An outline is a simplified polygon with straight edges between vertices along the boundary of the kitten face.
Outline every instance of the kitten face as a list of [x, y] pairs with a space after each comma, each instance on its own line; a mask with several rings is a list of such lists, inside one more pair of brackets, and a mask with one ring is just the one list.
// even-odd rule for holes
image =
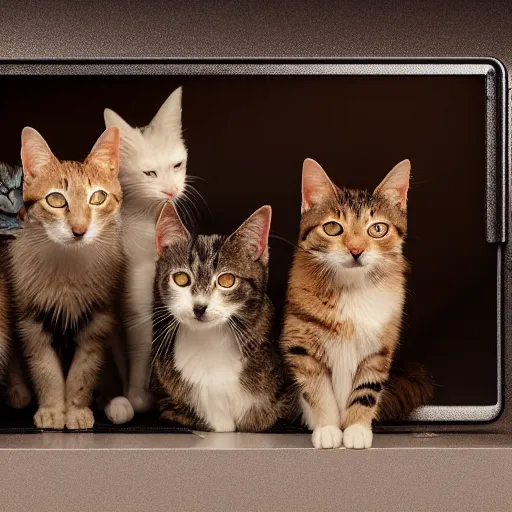
[[179, 197], [184, 192], [187, 160], [187, 151], [182, 137], [181, 106], [182, 91], [181, 87], [174, 91], [164, 103], [149, 125], [143, 128], [133, 128], [117, 114], [109, 109], [105, 109], [104, 114], [106, 127], [114, 125], [120, 129], [121, 137], [121, 170], [120, 177], [125, 197], [135, 201], [148, 202], [161, 202], [169, 199], [173, 200]]
[[322, 266], [340, 276], [353, 277], [357, 274], [371, 274], [376, 275], [401, 254], [407, 225], [406, 212], [406, 201], [410, 170], [410, 161], [401, 162], [391, 171], [373, 193], [359, 190], [339, 189], [332, 183], [319, 165], [312, 160], [306, 160], [303, 173], [303, 211], [300, 234], [300, 247], [314, 255]]
[[24, 128], [22, 135], [22, 156], [24, 175], [24, 185], [23, 196], [27, 210], [25, 221], [27, 228], [42, 229], [47, 237], [54, 242], [67, 247], [76, 248], [101, 240], [106, 227], [119, 222], [119, 212], [121, 201], [121, 189], [118, 176], [119, 132], [117, 128], [113, 127], [105, 131], [96, 144], [84, 163], [57, 160], [40, 134], [32, 128]]
[[181, 222], [173, 206], [166, 204], [157, 225], [157, 248], [161, 256], [157, 266], [156, 286], [167, 311], [181, 324], [197, 330], [210, 328], [217, 325], [241, 321], [262, 299], [266, 288], [268, 269], [268, 251], [267, 246], [271, 212], [270, 207], [264, 207], [257, 211], [234, 233], [228, 237], [217, 235], [200, 235], [193, 240]]
[[5, 234], [10, 234], [20, 227], [19, 223], [16, 217], [23, 207], [22, 188], [22, 171], [21, 167], [11, 167], [4, 164], [0, 164], [0, 235]]

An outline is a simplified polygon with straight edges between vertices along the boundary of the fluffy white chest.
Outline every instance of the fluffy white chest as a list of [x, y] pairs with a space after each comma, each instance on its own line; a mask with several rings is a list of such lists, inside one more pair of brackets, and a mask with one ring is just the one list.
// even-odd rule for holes
[[349, 396], [352, 390], [354, 376], [361, 361], [370, 355], [379, 351], [381, 347], [381, 336], [386, 325], [401, 306], [401, 293], [373, 287], [354, 289], [342, 295], [338, 307], [340, 322], [350, 322], [354, 329], [346, 329], [353, 335], [348, 339], [333, 339], [326, 343], [328, 360], [331, 371], [333, 388], [341, 415], [342, 423], [344, 420]]
[[204, 417], [212, 426], [215, 431], [235, 431], [235, 421], [241, 417], [251, 405], [250, 397], [240, 384], [239, 378], [242, 370], [241, 356], [235, 339], [230, 329], [224, 325], [210, 330], [194, 331], [190, 330], [185, 327], [180, 327], [176, 337], [174, 351], [176, 368], [181, 371], [182, 376], [192, 387], [192, 404], [200, 416]]
[[373, 286], [359, 288], [346, 292], [341, 296], [338, 304], [339, 318], [341, 322], [348, 321], [352, 323], [354, 327], [354, 338], [359, 341], [359, 345], [368, 345], [372, 346], [375, 341], [381, 334], [383, 329], [391, 319], [394, 313], [398, 311], [401, 306], [401, 292], [378, 288]]
[[122, 212], [123, 230], [123, 243], [126, 254], [133, 266], [137, 266], [138, 263], [145, 261], [156, 262], [158, 256], [156, 248], [155, 235], [155, 222], [152, 216], [148, 214], [145, 215], [137, 212], [132, 212], [128, 210]]

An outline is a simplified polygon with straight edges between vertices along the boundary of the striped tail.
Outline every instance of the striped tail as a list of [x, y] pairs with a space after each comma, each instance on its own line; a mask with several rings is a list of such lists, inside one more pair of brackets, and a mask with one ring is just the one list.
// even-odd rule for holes
[[381, 395], [379, 404], [378, 421], [394, 421], [406, 419], [415, 408], [427, 404], [433, 395], [434, 386], [432, 377], [430, 373], [423, 365], [416, 363], [406, 363], [403, 368], [392, 368], [389, 379]]

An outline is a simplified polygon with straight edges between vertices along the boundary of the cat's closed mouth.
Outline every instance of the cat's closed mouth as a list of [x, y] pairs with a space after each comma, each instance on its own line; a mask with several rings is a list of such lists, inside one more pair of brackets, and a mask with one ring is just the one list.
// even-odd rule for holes
[[362, 262], [358, 261], [353, 261], [349, 263], [345, 265], [344, 264], [344, 268], [349, 269], [355, 269], [362, 268], [365, 266]]

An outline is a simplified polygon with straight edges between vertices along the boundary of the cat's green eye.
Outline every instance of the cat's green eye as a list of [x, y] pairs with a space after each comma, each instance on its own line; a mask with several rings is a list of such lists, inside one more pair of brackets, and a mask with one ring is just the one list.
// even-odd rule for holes
[[53, 208], [62, 208], [66, 206], [67, 204], [66, 198], [60, 193], [55, 192], [47, 195], [45, 199], [46, 199], [47, 204]]
[[102, 190], [98, 190], [91, 195], [89, 202], [91, 205], [98, 206], [104, 203], [108, 197], [107, 193]]
[[172, 275], [173, 279], [176, 284], [181, 287], [185, 287], [189, 286], [191, 282], [190, 278], [188, 274], [184, 272], [178, 272]]
[[219, 276], [217, 281], [219, 285], [223, 288], [230, 288], [234, 286], [236, 279], [234, 275], [230, 273], [224, 273]]
[[387, 233], [389, 229], [389, 227], [386, 223], [380, 222], [378, 223], [372, 224], [368, 229], [368, 233], [371, 237], [376, 238], [383, 238]]
[[333, 221], [325, 223], [322, 227], [325, 233], [330, 236], [337, 236], [342, 234], [343, 232], [343, 227], [337, 222]]

